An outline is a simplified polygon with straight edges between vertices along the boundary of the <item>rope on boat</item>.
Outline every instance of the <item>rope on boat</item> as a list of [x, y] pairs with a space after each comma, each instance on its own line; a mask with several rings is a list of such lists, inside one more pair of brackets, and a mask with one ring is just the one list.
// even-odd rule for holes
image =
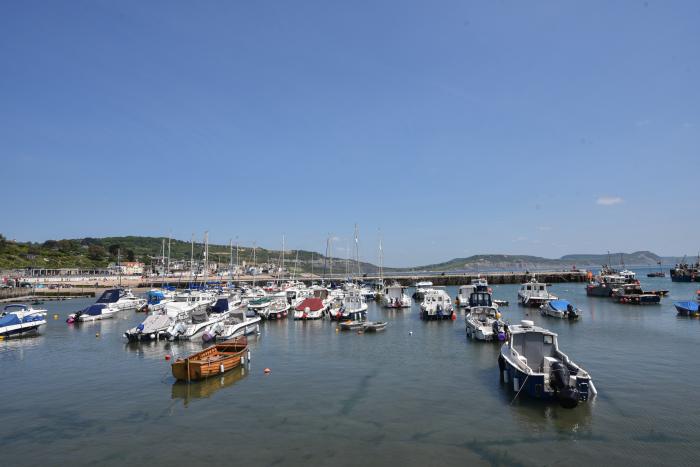
[[514, 404], [513, 403], [517, 398], [524, 387], [530, 375], [531, 374], [528, 374], [523, 382], [520, 387], [520, 388], [511, 402], [510, 405]]

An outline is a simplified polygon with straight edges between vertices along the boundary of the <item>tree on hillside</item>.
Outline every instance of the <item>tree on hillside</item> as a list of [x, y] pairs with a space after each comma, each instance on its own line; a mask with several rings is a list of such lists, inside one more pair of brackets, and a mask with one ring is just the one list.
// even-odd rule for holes
[[133, 250], [129, 249], [127, 250], [126, 251], [126, 257], [127, 261], [132, 262], [136, 261], [135, 260], [135, 253]]
[[121, 248], [119, 244], [113, 244], [108, 247], [109, 254], [114, 257], [118, 257], [117, 256], [119, 253], [120, 248]]
[[101, 245], [91, 244], [88, 249], [88, 254], [89, 258], [95, 261], [102, 261], [108, 252]]
[[48, 240], [43, 243], [43, 247], [49, 249], [57, 249], [59, 248], [59, 244], [57, 241], [53, 240]]
[[4, 251], [5, 248], [7, 244], [7, 241], [4, 235], [0, 234], [0, 251]]

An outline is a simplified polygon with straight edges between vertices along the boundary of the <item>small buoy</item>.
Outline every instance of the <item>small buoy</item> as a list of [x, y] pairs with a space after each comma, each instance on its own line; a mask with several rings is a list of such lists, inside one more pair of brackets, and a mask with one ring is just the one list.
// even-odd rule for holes
[[271, 372], [270, 368], [265, 368], [264, 371], [265, 374], [269, 374]]
[[5, 338], [5, 336], [0, 336], [0, 341], [4, 340]]
[[454, 314], [452, 314], [451, 318], [453, 321], [456, 320], [456, 315]]
[[414, 333], [411, 331], [409, 331], [409, 335], [412, 335]]
[[171, 357], [168, 353], [166, 356], [165, 354], [165, 360], [168, 361], [172, 358]]
[[336, 334], [337, 333], [339, 332], [339, 328], [337, 326], [335, 329]]
[[99, 338], [100, 336], [99, 332], [98, 334], [97, 332], [95, 335], [96, 338]]
[[58, 314], [54, 314], [53, 317], [54, 321], [55, 320], [59, 319], [59, 315]]

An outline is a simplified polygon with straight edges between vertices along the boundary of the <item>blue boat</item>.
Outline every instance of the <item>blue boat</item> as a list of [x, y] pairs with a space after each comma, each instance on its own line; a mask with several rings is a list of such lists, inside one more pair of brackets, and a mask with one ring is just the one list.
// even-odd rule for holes
[[20, 337], [39, 334], [41, 329], [46, 325], [46, 311], [34, 309], [25, 305], [14, 304], [6, 306], [0, 315], [0, 337], [5, 338]]
[[695, 301], [678, 301], [674, 302], [674, 306], [678, 312], [679, 315], [684, 316], [691, 316], [695, 317], [700, 316], [700, 289], [697, 292], [697, 297]]
[[583, 369], [570, 360], [568, 356], [558, 349], [557, 334], [534, 325], [533, 321], [523, 320], [520, 325], [511, 325], [508, 330], [509, 336], [508, 341], [502, 346], [498, 362], [502, 381], [516, 393], [515, 397], [522, 395], [544, 400], [557, 400], [565, 408], [574, 408], [581, 401], [587, 401], [597, 393], [589, 374]]
[[562, 319], [575, 320], [580, 319], [581, 311], [572, 305], [569, 301], [562, 299], [555, 300], [551, 300], [540, 307], [542, 316], [549, 316]]

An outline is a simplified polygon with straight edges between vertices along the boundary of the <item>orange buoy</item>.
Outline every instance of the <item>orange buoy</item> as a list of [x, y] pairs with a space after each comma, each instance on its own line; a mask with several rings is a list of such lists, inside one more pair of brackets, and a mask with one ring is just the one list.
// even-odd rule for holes
[[271, 372], [270, 368], [265, 368], [264, 371], [265, 374], [269, 374]]
[[456, 314], [453, 313], [451, 317], [451, 318], [453, 321], [456, 320]]
[[168, 361], [172, 358], [171, 357], [170, 355], [165, 355], [165, 360]]

